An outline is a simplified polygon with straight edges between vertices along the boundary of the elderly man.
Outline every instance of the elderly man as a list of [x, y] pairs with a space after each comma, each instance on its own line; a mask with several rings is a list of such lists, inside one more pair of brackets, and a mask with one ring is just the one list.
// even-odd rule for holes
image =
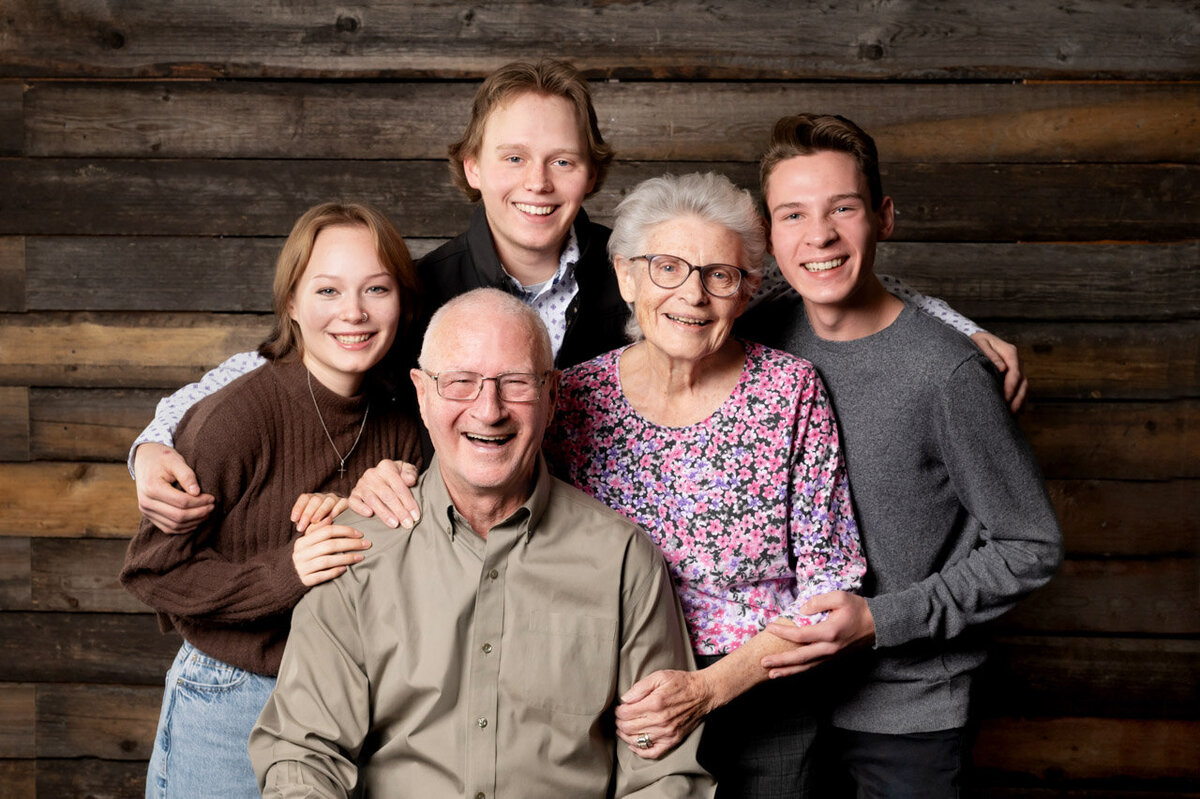
[[479, 288], [454, 299], [432, 317], [412, 380], [436, 454], [414, 493], [423, 513], [412, 530], [392, 530], [375, 519], [339, 517], [362, 530], [373, 546], [344, 576], [314, 590], [297, 606], [277, 685], [251, 737], [250, 753], [265, 796], [347, 796], [361, 784], [368, 795], [511, 797], [703, 797], [712, 795], [713, 783], [695, 761], [696, 734], [661, 761], [643, 761], [617, 740], [611, 714], [618, 697], [639, 678], [661, 668], [690, 668], [690, 648], [667, 571], [652, 541], [624, 518], [547, 474], [539, 449], [558, 389], [549, 338], [535, 311], [501, 290]]

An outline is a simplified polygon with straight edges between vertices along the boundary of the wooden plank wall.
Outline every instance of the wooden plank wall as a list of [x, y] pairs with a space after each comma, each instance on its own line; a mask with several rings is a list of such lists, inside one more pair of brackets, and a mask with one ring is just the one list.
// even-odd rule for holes
[[998, 797], [1200, 797], [1200, 609], [1197, 494], [1200, 470], [1200, 5], [1169, 0], [790, 2], [771, 0], [716, 2], [389, 2], [293, 3], [5, 0], [0, 24], [0, 797], [139, 796], [165, 671], [176, 645], [114, 577], [137, 516], [124, 451], [161, 394], [256, 341], [266, 329], [268, 275], [275, 250], [298, 212], [324, 198], [365, 198], [388, 210], [419, 255], [464, 227], [469, 211], [446, 177], [445, 146], [462, 128], [477, 79], [505, 61], [542, 55], [570, 57], [593, 78], [600, 121], [621, 158], [604, 190], [587, 205], [603, 221], [631, 184], [664, 171], [718, 169], [750, 187], [769, 124], [784, 113], [807, 109], [844, 113], [876, 133], [899, 214], [896, 241], [883, 247], [884, 267], [1018, 342], [1034, 387], [1022, 420], [1048, 477], [1066, 532], [1068, 560], [1054, 582], [994, 628], [1000, 646], [980, 700], [986, 712], [975, 753], [982, 795]]

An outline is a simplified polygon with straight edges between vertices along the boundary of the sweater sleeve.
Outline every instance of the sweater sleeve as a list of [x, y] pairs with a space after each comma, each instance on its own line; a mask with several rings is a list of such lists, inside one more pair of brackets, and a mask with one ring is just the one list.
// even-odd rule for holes
[[998, 617], [1052, 577], [1062, 561], [1063, 546], [1061, 531], [1033, 453], [1005, 405], [983, 356], [975, 355], [960, 364], [943, 387], [935, 421], [939, 441], [950, 480], [967, 516], [961, 540], [974, 538], [974, 546], [933, 575], [902, 590], [867, 599], [876, 625], [876, 646], [894, 646], [918, 639], [949, 639], [973, 625]]
[[201, 399], [214, 393], [237, 378], [266, 364], [265, 359], [256, 352], [245, 352], [236, 354], [205, 374], [200, 381], [188, 384], [160, 400], [156, 408], [155, 417], [133, 442], [127, 460], [130, 475], [134, 477], [134, 458], [138, 447], [145, 443], [159, 443], [169, 446], [173, 444], [174, 435], [180, 421], [188, 409]]
[[[234, 402], [185, 417], [180, 427], [179, 451], [194, 466], [198, 479], [216, 495], [217, 507], [193, 533], [176, 535], [164, 533], [144, 518], [130, 544], [121, 578], [127, 589], [146, 604], [169, 615], [199, 620], [211, 625], [237, 624], [282, 614], [290, 610], [306, 591], [292, 563], [292, 530], [286, 511], [281, 511], [272, 529], [229, 531], [231, 512], [241, 503], [249, 501], [267, 502], [262, 493], [269, 453], [264, 426]], [[229, 554], [232, 547], [215, 545], [221, 535], [228, 541], [233, 535], [249, 555], [241, 557]]]
[[783, 613], [799, 624], [818, 621], [816, 617], [801, 616], [798, 611], [809, 599], [821, 594], [839, 590], [856, 592], [860, 589], [866, 566], [852, 505], [848, 480], [831, 402], [822, 382], [814, 369], [799, 395], [796, 411], [796, 443], [791, 454], [789, 500], [790, 547], [795, 557], [796, 599]]

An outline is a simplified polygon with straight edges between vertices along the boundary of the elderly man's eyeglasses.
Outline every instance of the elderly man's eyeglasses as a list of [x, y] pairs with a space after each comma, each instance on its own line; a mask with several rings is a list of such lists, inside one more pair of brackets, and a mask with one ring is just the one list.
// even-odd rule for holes
[[531, 373], [506, 373], [491, 377], [485, 377], [479, 373], [467, 371], [446, 371], [435, 373], [422, 369], [424, 373], [434, 380], [439, 396], [453, 401], [473, 401], [479, 396], [486, 381], [495, 381], [501, 401], [517, 403], [529, 403], [538, 401], [550, 373], [546, 372], [540, 375]]
[[655, 285], [665, 289], [677, 288], [685, 283], [690, 277], [693, 271], [699, 271], [702, 286], [710, 295], [722, 298], [732, 296], [739, 288], [746, 271], [738, 267], [726, 264], [711, 264], [703, 266], [695, 266], [677, 256], [662, 254], [649, 254], [635, 257], [630, 260], [646, 259], [650, 278]]

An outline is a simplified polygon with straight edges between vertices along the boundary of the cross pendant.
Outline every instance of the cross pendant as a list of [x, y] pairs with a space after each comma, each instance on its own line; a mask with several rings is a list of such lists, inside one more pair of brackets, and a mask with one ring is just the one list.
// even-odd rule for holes
[[342, 461], [339, 466], [339, 468], [338, 472], [340, 477], [344, 477], [345, 472], [344, 461]]

